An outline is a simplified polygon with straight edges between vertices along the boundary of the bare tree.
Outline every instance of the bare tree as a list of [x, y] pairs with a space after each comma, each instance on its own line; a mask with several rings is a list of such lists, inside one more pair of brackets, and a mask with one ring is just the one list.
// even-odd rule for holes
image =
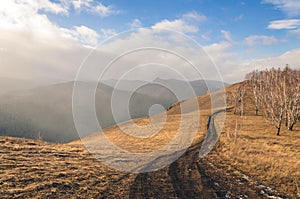
[[280, 134], [281, 127], [284, 120], [289, 130], [293, 130], [294, 126], [299, 119], [300, 115], [300, 70], [293, 70], [287, 65], [283, 70], [279, 69], [274, 69], [259, 71], [254, 71], [246, 75], [247, 80], [247, 84], [251, 91], [252, 96], [255, 106], [255, 112], [257, 116], [259, 107], [261, 107], [266, 116], [277, 129], [277, 135], [281, 135]]
[[255, 115], [258, 115], [260, 99], [259, 96], [260, 87], [261, 83], [260, 84], [259, 74], [257, 70], [254, 71], [246, 75], [247, 82], [247, 86], [251, 88], [250, 90], [251, 94], [251, 99], [252, 97], [255, 107]]
[[286, 120], [287, 126], [290, 131], [292, 131], [294, 126], [296, 123], [300, 115], [300, 71], [294, 70], [296, 71], [294, 71], [287, 66], [285, 69], [286, 75], [286, 80], [288, 85], [289, 85], [288, 89], [286, 105], [286, 113], [287, 117]]
[[231, 91], [232, 99], [233, 97], [233, 102], [234, 114], [237, 114], [238, 110], [240, 111], [240, 115], [243, 115], [243, 111], [244, 97], [246, 89], [245, 90], [245, 86], [246, 85], [242, 84], [240, 85]]

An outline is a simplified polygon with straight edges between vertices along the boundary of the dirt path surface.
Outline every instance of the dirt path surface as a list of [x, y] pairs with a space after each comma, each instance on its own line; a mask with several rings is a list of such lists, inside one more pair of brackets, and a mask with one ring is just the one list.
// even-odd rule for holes
[[[260, 190], [250, 185], [247, 180], [239, 179], [234, 172], [224, 169], [222, 173], [212, 173], [208, 174], [208, 171], [215, 168], [212, 167], [213, 163], [209, 162], [209, 159], [199, 159], [199, 151], [203, 142], [199, 142], [188, 149], [184, 155], [168, 167], [155, 172], [139, 174], [136, 178], [130, 189], [130, 198], [263, 198], [264, 196], [260, 191]], [[206, 148], [208, 145], [209, 141], [215, 139], [216, 129], [214, 123], [214, 119], [217, 113], [210, 116], [209, 120]], [[217, 112], [221, 113], [222, 111]]]
[[263, 195], [259, 192], [261, 191], [250, 185], [247, 180], [240, 178], [232, 171], [229, 173], [225, 170], [221, 173], [216, 174], [208, 173], [213, 167], [209, 165], [209, 163], [205, 161], [199, 161], [198, 152], [200, 145], [196, 145], [188, 150], [185, 155], [172, 164], [167, 168], [155, 172], [139, 174], [130, 188], [130, 198], [263, 198]]

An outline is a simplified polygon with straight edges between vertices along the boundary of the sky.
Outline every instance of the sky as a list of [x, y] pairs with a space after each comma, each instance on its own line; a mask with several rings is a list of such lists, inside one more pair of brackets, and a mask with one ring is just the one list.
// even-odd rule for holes
[[[197, 65], [210, 65], [198, 60], [202, 49], [211, 58], [223, 80], [230, 83], [241, 81], [247, 72], [268, 67], [281, 67], [288, 63], [292, 68], [300, 68], [300, 0], [250, 0], [246, 1], [230, 0], [225, 1], [207, 0], [165, 0], [161, 1], [145, 0], [41, 0], [7, 0], [0, 3], [0, 68], [1, 76], [21, 78], [45, 77], [70, 80], [75, 78], [82, 63], [94, 48], [98, 48], [96, 63], [124, 52], [138, 46], [136, 41], [145, 40], [143, 45], [148, 46], [152, 45], [170, 49], [178, 49], [186, 55]], [[195, 72], [183, 64], [175, 69], [193, 80], [198, 77], [191, 75]], [[141, 61], [147, 54], [141, 54], [130, 57], [129, 65], [145, 64]], [[201, 66], [201, 71], [206, 79], [218, 79], [209, 71], [211, 67]], [[124, 63], [122, 62], [111, 70], [111, 79], [116, 74]], [[158, 29], [168, 30], [178, 32], [173, 34], [155, 34]], [[191, 40], [198, 44], [201, 50], [185, 45]], [[172, 67], [179, 61], [168, 56], [168, 64]], [[181, 45], [176, 41], [181, 33], [187, 38], [181, 40]], [[133, 30], [125, 35], [123, 31]], [[169, 38], [177, 34], [177, 39]], [[159, 55], [156, 60], [160, 60], [164, 64]], [[107, 39], [111, 39], [108, 43]]]

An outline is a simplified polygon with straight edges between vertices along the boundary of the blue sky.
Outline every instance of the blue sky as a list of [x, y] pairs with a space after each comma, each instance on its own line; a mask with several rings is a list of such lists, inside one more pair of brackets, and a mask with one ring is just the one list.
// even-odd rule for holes
[[[145, 0], [66, 0], [20, 0], [3, 1], [0, 10], [0, 25], [2, 41], [6, 40], [6, 45], [0, 46], [0, 53], [8, 52], [10, 47], [16, 42], [16, 38], [20, 38], [19, 43], [26, 43], [25, 32], [33, 35], [36, 51], [50, 47], [40, 46], [42, 39], [53, 40], [52, 45], [57, 44], [57, 49], [63, 41], [62, 37], [74, 40], [78, 44], [87, 47], [96, 46], [109, 37], [130, 29], [146, 27], [150, 29], [160, 28], [173, 30], [181, 32], [198, 42], [204, 49], [221, 68], [224, 72], [235, 67], [240, 71], [235, 77], [227, 76], [228, 81], [236, 81], [241, 79], [237, 77], [255, 67], [281, 66], [287, 63], [296, 68], [300, 66], [298, 58], [300, 54], [300, 0], [250, 0], [246, 1], [230, 0], [224, 1], [218, 0], [165, 0], [161, 1]], [[13, 63], [7, 56], [7, 63], [17, 67], [18, 63]], [[15, 56], [27, 57], [20, 52], [16, 52]], [[22, 36], [8, 36], [17, 33]], [[4, 72], [7, 68], [0, 69]]]
[[[193, 12], [206, 17], [205, 21], [196, 21], [189, 23], [200, 29], [196, 32], [184, 32], [195, 39], [201, 45], [207, 45], [221, 41], [225, 38], [221, 31], [228, 31], [234, 41], [242, 43], [245, 38], [254, 35], [270, 37], [274, 37], [277, 41], [271, 42], [271, 44], [263, 44], [258, 41], [255, 46], [256, 51], [252, 53], [253, 57], [258, 57], [266, 55], [279, 55], [284, 52], [299, 47], [299, 44], [294, 41], [299, 41], [299, 35], [291, 33], [285, 29], [280, 30], [267, 28], [271, 21], [287, 19], [296, 19], [300, 16], [294, 13], [291, 17], [288, 11], [281, 9], [274, 3], [278, 1], [263, 1], [259, 0], [243, 1], [232, 0], [224, 1], [202, 0], [187, 0], [181, 1], [177, 0], [173, 1], [171, 0], [157, 1], [147, 0], [143, 1], [135, 0], [126, 1], [118, 0], [110, 1], [95, 1], [93, 5], [100, 3], [106, 6], [111, 6], [116, 12], [108, 16], [102, 17], [95, 13], [91, 13], [83, 10], [76, 10], [71, 7], [68, 15], [58, 14], [48, 14], [49, 19], [54, 22], [63, 27], [70, 28], [77, 26], [84, 25], [96, 31], [101, 35], [101, 29], [111, 29], [116, 33], [129, 30], [134, 20], [138, 20], [143, 27], [150, 27], [164, 20], [174, 21], [181, 18], [184, 14]], [[235, 46], [235, 50], [243, 50], [251, 48], [252, 46], [240, 44]]]

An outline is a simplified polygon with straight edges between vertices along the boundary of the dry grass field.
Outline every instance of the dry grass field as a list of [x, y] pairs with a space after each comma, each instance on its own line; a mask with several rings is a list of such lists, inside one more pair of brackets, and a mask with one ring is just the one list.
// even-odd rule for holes
[[[57, 144], [53, 144], [39, 141], [7, 137], [0, 137], [0, 160], [0, 198], [88, 198], [92, 197], [99, 198], [106, 197], [113, 198], [117, 198], [122, 195], [129, 195], [129, 191], [130, 181], [133, 181], [134, 177], [132, 174], [125, 174], [109, 168], [102, 164], [89, 154], [84, 147], [71, 147], [67, 145]], [[121, 178], [126, 175], [122, 181]]]
[[[286, 193], [289, 197], [294, 198], [300, 197], [300, 124], [296, 124], [294, 131], [287, 130], [287, 127], [283, 126], [281, 136], [276, 135], [277, 129], [263, 116], [263, 112], [261, 109], [258, 116], [255, 115], [255, 108], [249, 90], [246, 90], [244, 98], [244, 114], [241, 116], [232, 112], [227, 112], [224, 128], [223, 127], [219, 141], [211, 156], [218, 157], [227, 162], [227, 164], [239, 170], [245, 175], [250, 176], [261, 183], [269, 185], [273, 189]], [[232, 99], [231, 92], [242, 83], [237, 83], [226, 88], [227, 98], [227, 106], [232, 108]], [[200, 108], [208, 108], [210, 105], [210, 95], [198, 97]], [[179, 106], [177, 105], [170, 111], [174, 112], [179, 111]], [[216, 123], [219, 123], [217, 118]]]
[[[255, 115], [255, 109], [250, 97], [249, 90], [245, 96], [244, 115], [242, 116], [231, 112], [226, 114], [226, 120], [224, 128], [222, 132], [217, 150], [220, 157], [227, 160], [232, 165], [242, 170], [249, 175], [261, 182], [270, 185], [270, 187], [283, 192], [289, 193], [290, 197], [300, 197], [300, 128], [299, 122], [295, 127], [294, 131], [288, 131], [287, 127], [283, 126], [280, 137], [276, 135], [277, 130], [263, 115], [262, 111], [260, 111], [258, 116]], [[231, 90], [229, 86], [228, 94]], [[230, 98], [230, 94], [226, 95]]]
[[[268, 184], [271, 188], [288, 193], [294, 197], [300, 197], [300, 159], [299, 161], [300, 153], [300, 129], [298, 125], [293, 133], [283, 129], [281, 137], [276, 136], [276, 130], [261, 116], [246, 116], [242, 117], [231, 114], [227, 114], [226, 119], [226, 124], [223, 130], [217, 150], [218, 154], [232, 165], [244, 171], [248, 175], [253, 177], [264, 184]], [[235, 123], [236, 119], [238, 121], [242, 120], [237, 129]]]
[[[276, 131], [262, 115], [255, 116], [249, 95], [246, 95], [244, 116], [235, 115], [231, 112], [227, 112], [226, 116], [225, 125], [221, 133], [220, 139], [213, 151], [203, 159], [199, 159], [198, 153], [207, 129], [206, 123], [211, 112], [210, 108], [210, 95], [198, 97], [200, 120], [200, 124], [194, 137], [192, 146], [176, 161], [160, 170], [147, 173], [136, 174], [121, 172], [108, 167], [98, 161], [94, 156], [90, 155], [80, 140], [67, 144], [54, 144], [38, 141], [6, 137], [0, 137], [0, 196], [4, 198], [167, 198], [300, 198], [299, 186], [300, 172], [300, 145], [299, 141], [300, 135], [300, 125], [297, 125], [294, 132], [283, 130], [281, 136], [276, 136]], [[135, 138], [124, 133], [120, 127], [124, 128], [134, 133], [133, 124], [140, 126], [148, 125], [151, 119], [147, 118], [134, 119], [133, 123], [125, 122], [117, 126], [113, 126], [104, 130], [105, 135], [116, 145], [130, 152], [137, 153], [147, 153], [158, 149], [166, 145], [174, 138], [179, 127], [181, 114], [179, 102], [167, 111], [167, 117], [162, 129], [152, 137], [146, 138]], [[101, 138], [97, 132], [83, 139], [85, 143], [96, 144], [103, 144]], [[227, 106], [231, 106], [232, 101], [230, 93], [238, 84], [227, 87]], [[183, 114], [192, 121], [196, 114], [193, 110], [189, 109]], [[193, 100], [186, 100], [180, 104], [187, 107], [192, 107]], [[183, 129], [188, 130], [197, 124], [187, 123], [183, 124]], [[221, 118], [217, 116], [215, 122], [217, 127]], [[116, 159], [113, 161], [127, 161], [120, 159]], [[110, 154], [117, 156], [112, 150]], [[134, 165], [134, 161], [127, 164]], [[219, 97], [218, 93], [213, 97]]]

